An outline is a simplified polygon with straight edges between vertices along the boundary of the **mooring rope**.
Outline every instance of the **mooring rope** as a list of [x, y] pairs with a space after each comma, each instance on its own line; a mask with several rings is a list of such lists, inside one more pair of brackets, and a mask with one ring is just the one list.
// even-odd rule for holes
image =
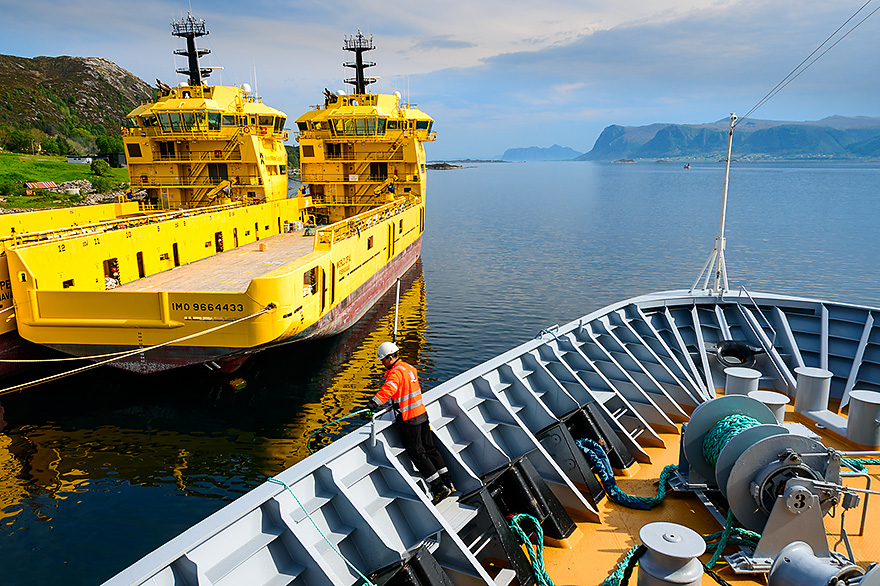
[[370, 412], [369, 409], [364, 408], [355, 411], [343, 417], [334, 420], [322, 426], [311, 433], [308, 437], [306, 442], [306, 446], [310, 454], [314, 453], [310, 445], [312, 438], [318, 433], [324, 429], [336, 423], [340, 422], [344, 420], [361, 414]]
[[725, 417], [716, 422], [707, 432], [704, 439], [702, 447], [703, 456], [708, 464], [714, 469], [721, 451], [728, 442], [736, 435], [744, 430], [761, 424], [759, 421], [749, 416], [738, 414], [733, 414]]
[[42, 384], [93, 369], [126, 357], [137, 355], [166, 346], [202, 336], [258, 316], [275, 308], [275, 304], [271, 303], [259, 311], [247, 316], [196, 333], [148, 347], [126, 351], [119, 355], [71, 370], [49, 376], [26, 383], [17, 385], [0, 390], [0, 396]]
[[[537, 519], [531, 515], [525, 514], [518, 514], [513, 516], [510, 522], [510, 528], [516, 535], [520, 541], [525, 547], [532, 570], [537, 582], [541, 586], [555, 586], [545, 569], [543, 561], [542, 547], [543, 541], [543, 531]], [[536, 539], [537, 547], [533, 544], [525, 532], [519, 524], [523, 521], [527, 521], [533, 524], [537, 535]]]
[[600, 586], [626, 586], [628, 582], [633, 570], [639, 559], [648, 549], [643, 545], [640, 545], [631, 547], [628, 551], [617, 565], [615, 569]]
[[652, 497], [635, 496], [624, 493], [617, 485], [613, 470], [607, 455], [602, 447], [596, 442], [587, 438], [582, 438], [575, 441], [583, 451], [592, 469], [597, 475], [606, 493], [612, 501], [625, 507], [641, 510], [647, 510], [663, 501], [666, 496], [666, 487], [669, 477], [677, 471], [677, 465], [667, 465], [661, 473], [656, 496]]
[[368, 578], [342, 554], [339, 550], [330, 540], [320, 528], [309, 513], [296, 496], [289, 485], [285, 482], [274, 477], [269, 477], [268, 481], [284, 486], [294, 499], [319, 534], [327, 543], [336, 554], [353, 570], [364, 580], [367, 586], [375, 586], [375, 584]]

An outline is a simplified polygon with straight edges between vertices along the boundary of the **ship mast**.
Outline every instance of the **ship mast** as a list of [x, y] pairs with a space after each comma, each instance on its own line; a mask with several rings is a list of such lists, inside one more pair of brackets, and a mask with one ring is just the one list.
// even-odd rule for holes
[[363, 57], [364, 52], [375, 49], [371, 35], [369, 39], [364, 36], [359, 30], [356, 36], [344, 37], [344, 43], [343, 50], [355, 52], [355, 63], [349, 62], [342, 64], [346, 67], [355, 68], [355, 78], [345, 79], [344, 82], [355, 86], [354, 94], [365, 94], [367, 85], [374, 83], [378, 78], [365, 77], [364, 73], [365, 69], [376, 65], [376, 62], [364, 62]]
[[188, 82], [190, 86], [202, 86], [202, 79], [210, 75], [212, 68], [200, 68], [199, 63], [199, 58], [210, 53], [210, 49], [196, 49], [195, 38], [210, 34], [206, 29], [205, 20], [198, 20], [189, 12], [187, 17], [179, 21], [173, 20], [172, 25], [172, 35], [186, 39], [187, 49], [176, 49], [173, 54], [186, 56], [188, 60], [188, 68], [178, 68], [175, 72], [189, 76]]
[[709, 280], [714, 276], [711, 292], [716, 295], [724, 295], [729, 289], [724, 251], [726, 247], [725, 230], [729, 178], [732, 148], [732, 140], [737, 118], [735, 114], [731, 112], [724, 181], [723, 186], [722, 201], [718, 235], [715, 240], [714, 246], [706, 263], [691, 288], [691, 292], [697, 289], [699, 282], [703, 278], [703, 291], [709, 291]]

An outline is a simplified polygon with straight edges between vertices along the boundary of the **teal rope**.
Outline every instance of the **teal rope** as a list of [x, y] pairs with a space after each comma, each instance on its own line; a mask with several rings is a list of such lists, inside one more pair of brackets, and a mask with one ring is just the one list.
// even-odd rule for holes
[[724, 417], [713, 425], [706, 434], [703, 442], [702, 451], [706, 462], [714, 469], [721, 451], [726, 444], [736, 435], [744, 430], [761, 424], [754, 418], [744, 415], [734, 414]]
[[318, 526], [312, 517], [293, 492], [290, 486], [285, 482], [274, 477], [269, 477], [268, 481], [284, 486], [294, 499], [299, 507], [302, 509], [306, 516], [321, 536], [328, 544], [335, 553], [353, 570], [364, 580], [367, 586], [377, 586], [372, 582], [357, 569], [335, 546]]
[[712, 568], [718, 561], [727, 545], [735, 544], [742, 544], [749, 545], [753, 550], [762, 536], [755, 532], [733, 526], [734, 518], [733, 511], [729, 510], [725, 525], [722, 531], [703, 538], [707, 543], [707, 549], [714, 549], [714, 553], [708, 562], [705, 564], [707, 568]]
[[647, 510], [663, 501], [666, 495], [666, 487], [669, 477], [679, 469], [676, 465], [669, 465], [664, 468], [660, 475], [658, 488], [656, 496], [652, 497], [635, 496], [624, 493], [618, 486], [609, 459], [603, 448], [597, 443], [587, 438], [582, 438], [575, 441], [582, 450], [592, 469], [599, 479], [606, 493], [613, 502], [633, 509]]
[[633, 546], [629, 551], [628, 551], [617, 565], [615, 569], [600, 586], [618, 586], [626, 583], [636, 563], [646, 550], [644, 545]]
[[306, 446], [310, 454], [314, 453], [310, 445], [312, 438], [318, 433], [324, 429], [334, 424], [344, 420], [361, 414], [367, 412], [371, 411], [368, 409], [364, 408], [355, 411], [341, 418], [339, 418], [324, 425], [311, 433], [308, 437], [306, 442]]
[[880, 459], [872, 458], [847, 458], [843, 461], [851, 465], [861, 472], [867, 472], [866, 465], [880, 465]]
[[534, 525], [537, 536], [537, 544], [543, 544], [543, 532], [539, 522], [535, 517], [527, 514], [518, 514], [513, 516], [510, 522], [510, 528], [516, 535], [522, 544], [526, 546], [527, 553], [532, 570], [537, 582], [541, 586], [555, 586], [544, 568], [542, 550], [533, 545], [531, 541], [525, 532], [520, 526], [520, 521], [529, 521]]

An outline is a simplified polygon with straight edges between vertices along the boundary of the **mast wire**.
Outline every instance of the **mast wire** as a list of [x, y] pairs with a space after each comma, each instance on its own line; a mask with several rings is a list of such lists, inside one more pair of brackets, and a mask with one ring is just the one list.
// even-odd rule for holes
[[823, 51], [817, 55], [816, 54], [874, 0], [867, 0], [863, 5], [830, 35], [799, 64], [759, 101], [756, 105], [737, 121], [732, 125], [734, 127], [747, 118], [758, 109], [771, 99], [789, 84], [857, 28], [866, 20], [880, 9], [880, 5], [859, 21]]

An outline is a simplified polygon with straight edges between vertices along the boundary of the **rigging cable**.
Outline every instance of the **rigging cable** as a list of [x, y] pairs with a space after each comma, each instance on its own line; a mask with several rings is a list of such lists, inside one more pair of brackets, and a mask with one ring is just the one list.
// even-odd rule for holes
[[35, 386], [99, 367], [123, 358], [140, 354], [166, 346], [202, 336], [258, 316], [277, 307], [273, 302], [257, 312], [218, 326], [173, 340], [168, 341], [149, 347], [126, 351], [122, 354], [68, 371], [52, 375], [26, 383], [16, 385], [0, 390], [0, 396]]
[[880, 5], [859, 21], [823, 51], [813, 58], [814, 55], [818, 52], [872, 2], [872, 0], [868, 0], [829, 36], [771, 90], [750, 110], [731, 126], [734, 127], [747, 118], [759, 108], [771, 99], [785, 87], [804, 72], [813, 64], [857, 28], [866, 20], [880, 9]]

